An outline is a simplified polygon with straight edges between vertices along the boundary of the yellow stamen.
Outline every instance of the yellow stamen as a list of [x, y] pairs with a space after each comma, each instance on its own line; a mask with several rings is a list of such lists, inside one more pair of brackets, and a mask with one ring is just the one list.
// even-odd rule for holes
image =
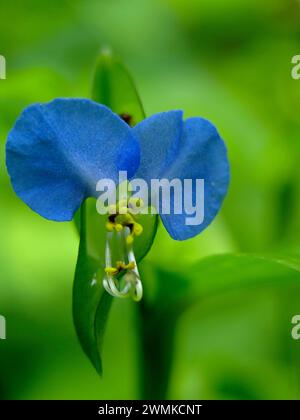
[[104, 269], [107, 274], [113, 276], [114, 276], [120, 273], [121, 271], [126, 270], [128, 271], [133, 269], [135, 268], [135, 264], [134, 262], [130, 262], [127, 264], [121, 261], [117, 261], [116, 263], [116, 267], [107, 267]]
[[127, 270], [131, 270], [135, 268], [135, 263], [132, 261], [125, 266], [125, 267]]
[[116, 231], [119, 232], [123, 230], [123, 225], [119, 223], [116, 223], [115, 226], [114, 225]]
[[118, 274], [119, 270], [117, 268], [113, 267], [107, 267], [106, 266], [105, 271], [108, 275], [112, 275], [113, 276], [117, 274]]
[[133, 230], [133, 231], [136, 236], [140, 236], [142, 234], [143, 230], [143, 229], [142, 225], [138, 223], [134, 223]]
[[133, 242], [135, 236], [140, 236], [143, 231], [142, 225], [136, 222], [136, 217], [137, 217], [134, 213], [134, 208], [128, 206], [136, 206], [140, 207], [144, 205], [143, 199], [134, 197], [129, 199], [129, 202], [125, 199], [120, 200], [118, 204], [109, 206], [109, 213], [114, 215], [113, 220], [109, 220], [106, 224], [106, 229], [111, 232], [114, 230], [117, 232], [121, 232], [127, 226], [130, 230], [130, 234], [126, 238], [126, 243], [130, 246]]
[[126, 238], [126, 242], [129, 246], [130, 245], [133, 243], [134, 239], [133, 235], [131, 234], [129, 234]]
[[117, 261], [116, 263], [116, 267], [117, 267], [119, 271], [124, 269], [125, 267], [125, 263], [121, 261]]
[[106, 224], [106, 229], [109, 231], [113, 231], [114, 227], [114, 224], [112, 222], [108, 221]]

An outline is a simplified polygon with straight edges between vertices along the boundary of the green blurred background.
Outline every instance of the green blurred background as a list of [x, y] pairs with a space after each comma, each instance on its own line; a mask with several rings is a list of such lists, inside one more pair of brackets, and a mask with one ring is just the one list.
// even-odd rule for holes
[[[71, 310], [71, 290], [78, 245], [78, 240], [73, 224], [48, 222], [30, 210], [13, 193], [5, 168], [4, 147], [8, 131], [23, 108], [36, 101], [48, 101], [55, 97], [89, 97], [95, 59], [101, 46], [109, 45], [123, 58], [134, 77], [147, 114], [181, 108], [187, 116], [203, 116], [214, 121], [228, 146], [232, 170], [230, 191], [221, 212], [213, 224], [200, 236], [183, 243], [172, 241], [161, 226], [153, 248], [146, 260], [153, 265], [176, 268], [207, 255], [231, 252], [290, 255], [300, 256], [300, 82], [291, 78], [291, 57], [300, 53], [300, 3], [296, 0], [142, 0], [94, 0], [8, 1], [0, 0], [0, 53], [7, 58], [7, 80], [0, 80], [0, 233], [0, 313], [7, 318], [7, 340], [0, 342], [0, 398], [19, 399], [117, 399], [138, 399], [137, 363], [138, 337], [135, 322], [135, 306], [132, 302], [115, 300], [108, 324], [104, 348], [104, 378], [100, 380], [79, 346], [72, 323]], [[176, 346], [173, 370], [168, 397], [192, 399], [258, 398], [263, 399], [300, 398], [300, 342], [292, 341], [290, 318], [300, 310], [300, 288], [287, 284], [282, 287], [274, 286], [233, 291], [194, 304], [181, 316], [176, 332]], [[195, 274], [195, 281], [202, 282], [201, 272]]]

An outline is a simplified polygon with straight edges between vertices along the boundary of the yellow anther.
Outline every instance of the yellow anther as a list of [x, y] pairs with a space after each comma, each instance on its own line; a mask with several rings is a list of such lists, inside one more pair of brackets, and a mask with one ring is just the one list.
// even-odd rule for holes
[[125, 264], [125, 263], [121, 261], [117, 261], [116, 264], [116, 266], [119, 271], [124, 270], [130, 270], [134, 268], [135, 268], [135, 264], [134, 262], [130, 262], [127, 264]]
[[124, 269], [125, 265], [125, 263], [121, 261], [117, 261], [116, 264], [116, 266], [119, 271], [123, 269]]
[[113, 223], [109, 221], [106, 223], [106, 229], [109, 231], [113, 231], [114, 227], [114, 223]]
[[134, 239], [133, 235], [129, 234], [126, 238], [126, 242], [129, 246], [130, 245], [133, 243]]
[[129, 263], [125, 266], [126, 270], [131, 270], [135, 268], [135, 264], [133, 261]]
[[116, 231], [119, 232], [123, 230], [123, 225], [119, 223], [116, 223], [115, 226], [114, 225]]
[[119, 270], [117, 268], [113, 267], [107, 267], [106, 266], [105, 271], [108, 275], [112, 275], [113, 276], [119, 273]]
[[121, 271], [126, 270], [131, 270], [135, 268], [135, 264], [134, 262], [130, 262], [127, 264], [121, 261], [117, 261], [116, 263], [116, 267], [106, 267], [105, 270], [106, 274], [113, 276], [114, 276], [120, 273]]
[[137, 236], [141, 235], [143, 231], [143, 229], [142, 225], [138, 223], [134, 223], [133, 230], [134, 234]]
[[[128, 227], [130, 231], [126, 238], [126, 242], [129, 246], [134, 242], [134, 237], [142, 234], [143, 230], [142, 225], [136, 222], [136, 217], [133, 213], [133, 209], [128, 208], [129, 202], [123, 198], [117, 205], [109, 205], [109, 212], [115, 216], [110, 217], [106, 224], [106, 229], [111, 232], [114, 230], [117, 232], [121, 232], [125, 227]], [[130, 198], [130, 204], [140, 207], [144, 204], [142, 199], [138, 198]], [[122, 265], [117, 266], [117, 269], [121, 270], [127, 268]]]

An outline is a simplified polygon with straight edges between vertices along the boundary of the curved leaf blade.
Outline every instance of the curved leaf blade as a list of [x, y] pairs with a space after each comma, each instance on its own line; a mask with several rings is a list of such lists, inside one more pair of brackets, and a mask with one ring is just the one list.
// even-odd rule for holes
[[[170, 305], [181, 306], [183, 309], [192, 304], [213, 295], [224, 293], [233, 290], [268, 286], [283, 285], [287, 282], [300, 283], [300, 265], [298, 260], [286, 256], [282, 257], [265, 256], [246, 254], [224, 254], [206, 257], [193, 264], [175, 272], [171, 270], [166, 270], [162, 267], [156, 267], [155, 272], [157, 279], [157, 292], [155, 299], [159, 302], [168, 296], [168, 301]], [[143, 265], [147, 276], [147, 270], [154, 270], [145, 263]]]
[[112, 54], [109, 49], [104, 49], [98, 58], [94, 78], [92, 92], [92, 99], [111, 108], [116, 114], [122, 115], [126, 114], [132, 116], [131, 126], [136, 124], [145, 118], [145, 113], [135, 85], [128, 71], [121, 61]]

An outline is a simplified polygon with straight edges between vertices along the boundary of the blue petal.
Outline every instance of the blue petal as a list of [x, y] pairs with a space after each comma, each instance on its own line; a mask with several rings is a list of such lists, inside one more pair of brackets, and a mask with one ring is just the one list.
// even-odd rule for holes
[[182, 133], [183, 123], [182, 119], [183, 113], [182, 111], [170, 111], [153, 115], [136, 125], [133, 129], [134, 132], [139, 139], [141, 151], [141, 162], [136, 177], [138, 178], [142, 178], [148, 182], [153, 178], [158, 178], [166, 169], [174, 159], [178, 152]]
[[86, 99], [57, 99], [47, 104], [35, 104], [24, 110], [9, 134], [6, 149], [6, 164], [15, 191], [23, 201], [35, 211], [47, 219], [62, 221], [71, 220], [84, 199], [90, 196], [96, 196], [96, 184], [99, 179], [109, 178], [118, 183], [118, 170], [127, 170], [129, 177], [133, 176], [139, 164], [139, 145], [129, 126], [108, 108]]
[[[227, 191], [229, 182], [229, 165], [225, 146], [215, 127], [207, 120], [200, 118], [191, 118], [184, 122], [180, 138], [178, 140], [178, 131], [174, 130], [172, 139], [169, 119], [163, 113], [161, 119], [159, 114], [154, 122], [156, 129], [145, 121], [141, 124], [137, 133], [140, 139], [142, 158], [145, 168], [145, 173], [152, 174], [152, 178], [179, 179], [183, 182], [186, 179], [194, 180], [190, 198], [196, 204], [196, 179], [204, 179], [204, 218], [201, 224], [195, 225], [187, 225], [187, 218], [194, 217], [184, 211], [176, 215], [171, 205], [171, 214], [161, 214], [162, 220], [171, 237], [177, 240], [183, 240], [193, 237], [205, 229], [217, 215]], [[164, 133], [164, 123], [168, 134], [167, 140], [163, 135], [158, 140], [164, 144], [164, 150], [157, 152], [165, 156], [156, 156], [157, 151], [155, 142], [156, 136], [152, 137], [154, 131]], [[167, 155], [168, 165], [161, 164]], [[171, 204], [174, 197], [174, 190], [171, 188]], [[184, 210], [183, 196], [181, 202]], [[145, 146], [145, 140], [149, 142]], [[142, 173], [139, 169], [138, 173]]]

